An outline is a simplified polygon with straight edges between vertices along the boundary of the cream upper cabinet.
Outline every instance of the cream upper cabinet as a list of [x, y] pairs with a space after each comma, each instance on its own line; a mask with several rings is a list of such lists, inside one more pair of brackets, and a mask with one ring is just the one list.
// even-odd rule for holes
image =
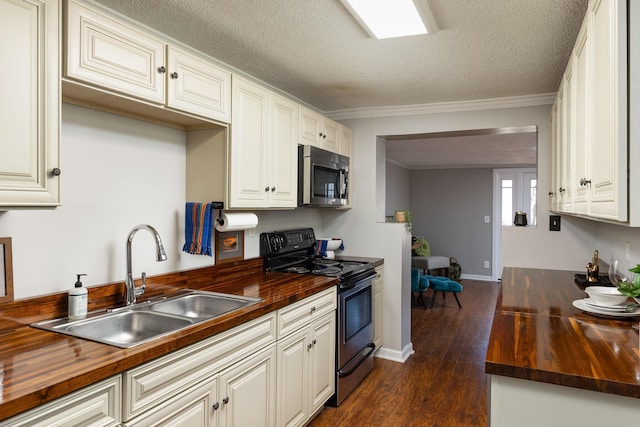
[[0, 126], [3, 131], [3, 138], [0, 144], [0, 210], [17, 207], [51, 207], [59, 205], [60, 179], [59, 137], [60, 115], [59, 71], [60, 19], [60, 2], [56, 0], [0, 0], [0, 31], [3, 41], [0, 45], [0, 55], [6, 65], [0, 84]]
[[590, 170], [586, 179], [589, 183], [589, 215], [619, 221], [627, 221], [627, 85], [626, 2], [615, 0], [597, 0], [590, 3], [589, 18], [592, 59], [590, 63], [592, 68], [592, 93], [590, 121], [591, 126], [590, 163]]
[[228, 208], [294, 208], [297, 204], [297, 133], [298, 113], [297, 104], [291, 102], [250, 81], [234, 76], [232, 92], [232, 121], [229, 157], [228, 187], [229, 191]]
[[627, 110], [628, 90], [627, 61], [627, 3], [621, 0], [591, 0], [558, 93], [557, 108], [553, 109], [555, 134], [556, 154], [553, 159], [558, 189], [552, 189], [557, 192], [558, 206], [552, 206], [556, 211], [637, 226], [628, 216], [628, 178], [627, 163], [628, 153]]
[[223, 122], [230, 122], [231, 111], [230, 107], [231, 101], [231, 74], [224, 70], [185, 51], [173, 46], [167, 46], [167, 53], [168, 62], [167, 72], [169, 79], [167, 83], [167, 106], [173, 108], [202, 116], [219, 120]]
[[573, 114], [572, 121], [575, 125], [573, 129], [574, 133], [572, 140], [575, 146], [573, 161], [573, 176], [575, 191], [573, 210], [577, 213], [587, 213], [587, 186], [585, 181], [588, 174], [591, 142], [591, 136], [588, 130], [590, 124], [589, 117], [590, 104], [589, 99], [589, 44], [587, 20], [585, 21], [579, 33], [572, 56], [573, 67], [573, 82], [575, 90], [574, 103], [570, 108]]
[[333, 152], [340, 153], [341, 149], [340, 147], [342, 134], [340, 124], [327, 118], [320, 114], [307, 108], [300, 106], [300, 144], [307, 145], [312, 145]]
[[[231, 73], [216, 66], [205, 57], [169, 44], [162, 37], [151, 34], [134, 23], [113, 15], [99, 7], [91, 7], [81, 2], [70, 0], [67, 7], [66, 20], [66, 57], [64, 73], [65, 79], [129, 98], [133, 98], [163, 107], [226, 123], [230, 121]], [[113, 108], [132, 109], [134, 114], [143, 111], [139, 105], [118, 102], [108, 97], [91, 96], [74, 88], [69, 90], [71, 98], [87, 96], [91, 102], [104, 102]]]
[[161, 104], [165, 104], [165, 82], [166, 70], [165, 45], [163, 41], [122, 22], [100, 11], [91, 9], [78, 2], [71, 0], [67, 3], [66, 26], [66, 49], [65, 76], [141, 99]]

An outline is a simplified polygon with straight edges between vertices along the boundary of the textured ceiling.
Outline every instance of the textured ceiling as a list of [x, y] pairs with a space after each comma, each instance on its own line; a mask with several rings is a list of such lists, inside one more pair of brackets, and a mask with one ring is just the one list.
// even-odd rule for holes
[[338, 0], [98, 0], [103, 4], [270, 84], [327, 113], [370, 107], [396, 106], [544, 94], [556, 92], [589, 0], [428, 0], [439, 30], [436, 34], [384, 40], [372, 40]]

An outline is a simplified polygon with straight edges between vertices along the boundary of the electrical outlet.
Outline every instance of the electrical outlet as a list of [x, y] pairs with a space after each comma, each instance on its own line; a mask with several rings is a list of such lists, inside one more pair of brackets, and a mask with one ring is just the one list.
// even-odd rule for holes
[[489, 261], [484, 261], [484, 268], [486, 269], [490, 268], [490, 264]]
[[484, 223], [490, 223], [490, 216], [486, 215], [488, 216], [484, 216]]
[[248, 229], [248, 234], [247, 232], [248, 236], [246, 237], [255, 237], [256, 232], [254, 228], [250, 228], [252, 229]]
[[631, 263], [630, 255], [631, 257], [630, 241], [626, 241], [625, 244], [625, 256], [627, 263], [631, 264], [629, 263]]

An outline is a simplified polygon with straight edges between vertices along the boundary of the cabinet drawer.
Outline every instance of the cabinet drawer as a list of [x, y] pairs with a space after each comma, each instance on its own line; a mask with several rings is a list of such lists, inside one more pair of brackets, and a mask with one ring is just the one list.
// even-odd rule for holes
[[177, 351], [124, 373], [124, 389], [123, 420], [127, 421], [148, 409], [156, 406], [188, 387], [192, 386], [202, 379], [274, 342], [276, 337], [276, 324], [275, 311], [186, 348]]
[[77, 426], [116, 426], [120, 425], [121, 407], [121, 377], [118, 375], [75, 392], [0, 423], [2, 427], [16, 426], [34, 427]]
[[278, 311], [278, 339], [309, 323], [315, 319], [337, 308], [337, 293], [335, 287], [321, 292], [296, 303], [290, 305]]

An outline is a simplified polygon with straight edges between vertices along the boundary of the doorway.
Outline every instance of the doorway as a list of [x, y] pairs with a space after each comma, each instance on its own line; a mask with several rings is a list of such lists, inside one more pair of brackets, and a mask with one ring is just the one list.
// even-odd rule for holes
[[502, 227], [514, 225], [514, 216], [517, 211], [526, 212], [527, 226], [537, 226], [537, 172], [535, 168], [509, 168], [507, 169], [494, 169], [493, 174], [494, 187], [493, 196], [494, 203], [493, 208], [493, 235], [492, 239], [494, 243], [492, 276], [493, 280], [500, 280], [502, 268], [501, 257], [501, 243]]

